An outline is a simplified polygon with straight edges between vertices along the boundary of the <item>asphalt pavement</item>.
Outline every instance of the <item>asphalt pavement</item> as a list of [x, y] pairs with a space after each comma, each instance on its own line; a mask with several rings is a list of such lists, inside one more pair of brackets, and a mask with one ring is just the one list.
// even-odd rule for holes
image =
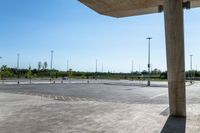
[[[152, 82], [152, 86], [148, 87], [142, 83], [142, 84], [132, 82], [122, 81], [104, 82], [99, 81], [99, 82], [92, 83], [86, 84], [88, 83], [68, 83], [60, 84], [62, 83], [52, 84], [47, 83], [45, 84], [18, 84], [20, 85], [12, 84], [0, 84], [0, 92], [15, 93], [25, 94], [30, 95], [36, 95], [41, 96], [48, 97], [60, 100], [72, 99], [77, 100], [91, 100], [109, 102], [114, 102], [134, 104], [168, 104], [168, 90], [166, 82]], [[187, 97], [187, 103], [197, 104], [200, 103], [200, 82], [196, 82], [191, 85], [187, 85], [186, 89]]]

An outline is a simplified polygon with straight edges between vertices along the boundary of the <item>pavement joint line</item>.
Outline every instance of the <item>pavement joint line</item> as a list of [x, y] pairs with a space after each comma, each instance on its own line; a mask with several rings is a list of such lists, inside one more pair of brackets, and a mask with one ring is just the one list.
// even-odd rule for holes
[[150, 99], [153, 99], [167, 94], [168, 93], [163, 93], [161, 94], [160, 94], [150, 97]]

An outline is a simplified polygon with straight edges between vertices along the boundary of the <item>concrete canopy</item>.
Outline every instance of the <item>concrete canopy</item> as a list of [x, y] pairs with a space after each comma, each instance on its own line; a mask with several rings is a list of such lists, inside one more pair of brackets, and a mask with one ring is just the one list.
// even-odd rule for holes
[[[103, 15], [105, 15], [119, 18], [120, 17], [124, 17], [140, 15], [154, 13], [161, 12], [163, 9], [164, 0], [78, 0], [90, 8]], [[185, 7], [187, 8], [200, 7], [200, 0], [182, 0], [186, 3]]]

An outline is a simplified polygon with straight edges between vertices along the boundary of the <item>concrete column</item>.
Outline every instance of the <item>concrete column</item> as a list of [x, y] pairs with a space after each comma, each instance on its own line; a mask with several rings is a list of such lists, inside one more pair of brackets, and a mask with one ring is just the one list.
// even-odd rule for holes
[[185, 117], [186, 115], [186, 105], [185, 84], [185, 69], [184, 48], [184, 36], [183, 15], [183, 5], [182, 7], [183, 0], [164, 0], [164, 13], [165, 19], [166, 49], [167, 59], [168, 79], [169, 95], [170, 115], [175, 116], [181, 116]]

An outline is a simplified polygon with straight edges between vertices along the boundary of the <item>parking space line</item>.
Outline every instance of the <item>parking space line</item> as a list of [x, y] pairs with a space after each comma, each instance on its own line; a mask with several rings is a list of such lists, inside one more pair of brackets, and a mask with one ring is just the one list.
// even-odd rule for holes
[[67, 97], [72, 101], [74, 101], [71, 97]]
[[64, 101], [67, 100], [62, 96], [61, 96]]
[[54, 99], [57, 100], [57, 96], [54, 96]]

